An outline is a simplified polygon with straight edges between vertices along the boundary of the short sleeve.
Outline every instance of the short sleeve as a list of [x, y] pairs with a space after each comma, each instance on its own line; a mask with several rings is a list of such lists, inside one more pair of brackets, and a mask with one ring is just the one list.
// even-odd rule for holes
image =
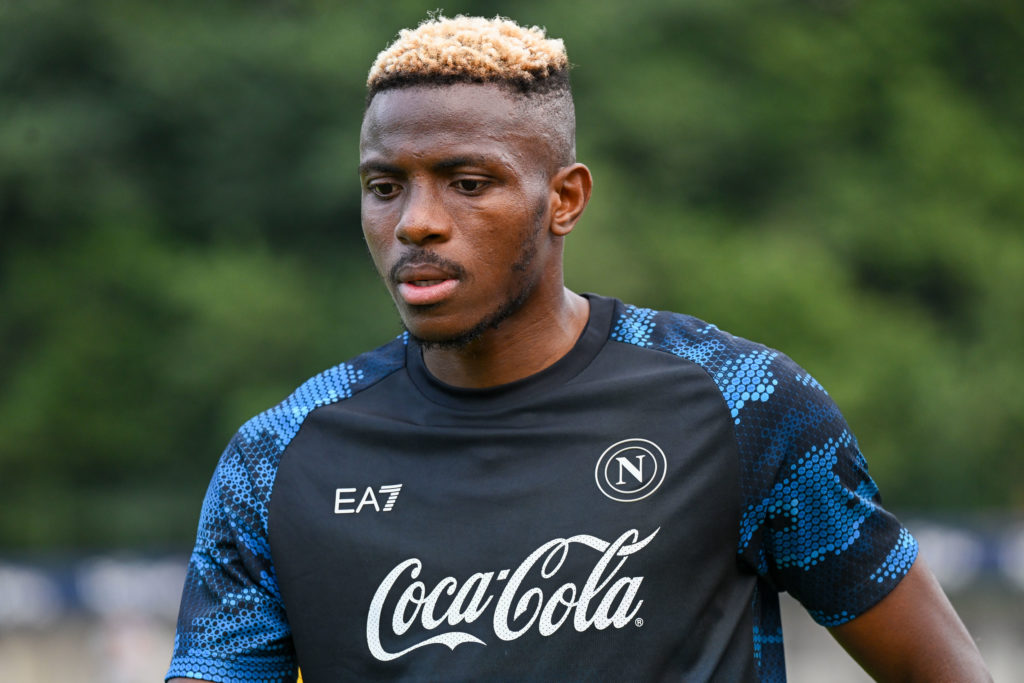
[[917, 555], [917, 542], [881, 504], [878, 488], [868, 474], [867, 465], [842, 414], [823, 387], [790, 358], [773, 349], [730, 334], [696, 318], [625, 305], [612, 332], [612, 339], [669, 353], [702, 366], [718, 389], [733, 427], [737, 450], [741, 503], [738, 553], [741, 561], [777, 590], [791, 592], [823, 626], [836, 626], [856, 617], [881, 600], [908, 572]]
[[825, 626], [836, 626], [862, 614], [885, 596], [904, 577], [917, 556], [917, 542], [892, 514], [883, 508], [878, 488], [868, 473], [867, 464], [846, 421], [823, 387], [789, 358], [769, 349], [758, 354], [763, 366], [759, 386], [771, 388], [744, 402], [734, 412], [744, 474], [744, 504], [740, 552], [775, 588], [789, 592], [802, 603], [816, 621]]
[[223, 453], [205, 497], [195, 548], [189, 564], [178, 621], [174, 653], [167, 677], [199, 678], [220, 683], [293, 683], [297, 672], [293, 640], [271, 554], [268, 522], [270, 499], [281, 458], [308, 414], [317, 408], [349, 397], [404, 366], [406, 335], [358, 358], [355, 363], [341, 363], [305, 381], [285, 401], [245, 422]]
[[180, 609], [172, 661], [166, 677], [198, 678], [221, 683], [292, 683], [296, 677], [296, 665], [288, 623], [272, 563], [267, 533], [267, 507], [275, 473], [278, 447], [271, 438], [248, 439], [237, 435], [222, 455], [204, 500], [195, 547], [190, 559]]

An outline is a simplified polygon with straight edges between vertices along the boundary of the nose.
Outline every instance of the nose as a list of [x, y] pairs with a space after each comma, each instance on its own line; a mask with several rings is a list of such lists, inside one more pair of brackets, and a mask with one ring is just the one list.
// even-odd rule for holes
[[440, 198], [428, 187], [413, 185], [406, 194], [401, 216], [395, 230], [396, 239], [403, 244], [420, 246], [428, 243], [446, 241], [450, 235], [450, 219]]

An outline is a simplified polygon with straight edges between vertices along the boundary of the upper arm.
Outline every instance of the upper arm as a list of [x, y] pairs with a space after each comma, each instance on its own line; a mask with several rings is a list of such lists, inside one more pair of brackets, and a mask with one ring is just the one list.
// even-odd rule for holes
[[905, 576], [917, 554], [917, 541], [881, 504], [879, 490], [868, 471], [868, 465], [853, 434], [837, 406], [821, 386], [789, 359], [778, 355], [767, 367], [777, 385], [768, 399], [739, 413], [737, 427], [746, 474], [740, 550], [745, 560], [777, 590], [786, 591], [800, 601], [818, 623], [830, 627], [847, 622], [881, 600]]
[[936, 580], [919, 556], [908, 573], [885, 598], [857, 618], [830, 629], [831, 634], [872, 677], [881, 681], [971, 682], [992, 680], [975, 644]]
[[[871, 675], [886, 681], [982, 681], [990, 679], [977, 649], [937, 582], [919, 558], [916, 539], [882, 506], [878, 488], [868, 473], [867, 464], [841, 413], [821, 386], [795, 365], [780, 357], [769, 366], [777, 385], [768, 400], [746, 410], [765, 413], [755, 424], [767, 435], [751, 460], [774, 475], [762, 478], [747, 499], [744, 521], [744, 555], [773, 586], [796, 596], [816, 621], [832, 630], [832, 634]], [[742, 411], [737, 418], [745, 422], [748, 418]], [[743, 423], [737, 422], [741, 436]]]
[[217, 677], [221, 674], [245, 681], [277, 681], [294, 677], [296, 667], [290, 631], [271, 556], [267, 531], [267, 504], [274, 477], [267, 475], [266, 453], [273, 453], [271, 440], [258, 434], [255, 439], [237, 435], [221, 458], [204, 500], [196, 542], [184, 585], [172, 659], [167, 677]]

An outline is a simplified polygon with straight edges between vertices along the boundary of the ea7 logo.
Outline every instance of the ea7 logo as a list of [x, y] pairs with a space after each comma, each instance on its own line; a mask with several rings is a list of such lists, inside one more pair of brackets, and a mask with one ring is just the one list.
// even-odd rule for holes
[[[367, 486], [358, 500], [354, 497], [347, 497], [358, 492], [358, 488], [336, 488], [334, 514], [347, 514], [360, 513], [364, 507], [371, 507], [377, 512], [390, 512], [393, 508], [401, 490], [402, 484], [381, 485], [376, 492], [372, 486]], [[383, 506], [379, 503], [384, 500]]]

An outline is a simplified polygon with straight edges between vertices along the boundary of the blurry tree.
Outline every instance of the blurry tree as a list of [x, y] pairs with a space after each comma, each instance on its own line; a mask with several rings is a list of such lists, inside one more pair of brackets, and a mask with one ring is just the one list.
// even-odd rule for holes
[[[399, 326], [361, 243], [355, 170], [365, 73], [378, 49], [433, 8], [417, 2], [354, 4], [303, 2], [236, 3], [49, 2], [0, 4], [0, 497], [0, 548], [188, 545], [215, 457], [240, 422], [279, 400], [307, 376], [388, 339]], [[734, 333], [780, 347], [815, 374], [843, 407], [891, 504], [925, 510], [1024, 509], [1024, 356], [1024, 195], [1024, 71], [1022, 14], [1008, 4], [814, 2], [597, 2], [580, 8], [530, 0], [515, 4], [514, 19], [543, 25], [566, 41], [574, 65], [581, 157], [596, 172], [596, 196], [567, 248], [569, 285], [703, 317]], [[456, 2], [444, 10], [489, 15], [513, 11], [494, 2]]]

